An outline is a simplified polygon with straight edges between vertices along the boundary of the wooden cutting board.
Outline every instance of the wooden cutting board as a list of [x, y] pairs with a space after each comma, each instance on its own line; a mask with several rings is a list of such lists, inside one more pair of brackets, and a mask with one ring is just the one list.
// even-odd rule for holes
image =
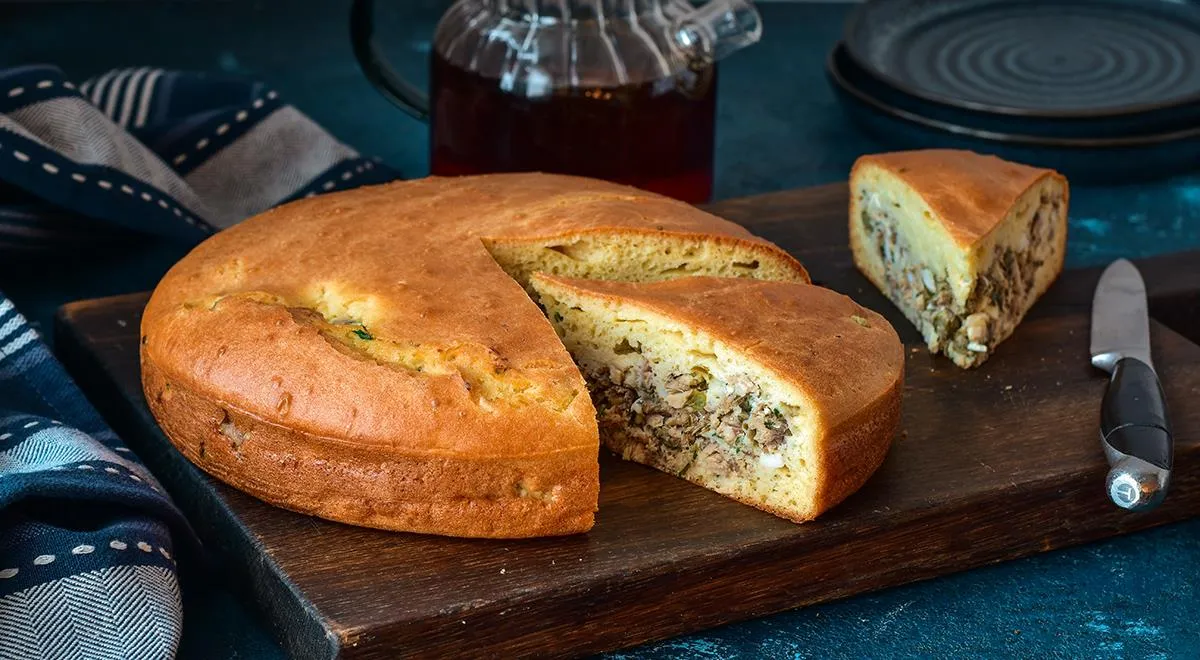
[[186, 462], [158, 430], [143, 401], [138, 378], [137, 328], [145, 294], [71, 303], [59, 311], [58, 348], [66, 363], [115, 428], [163, 480], [211, 549], [260, 605], [282, 644], [297, 658], [351, 658], [572, 655], [613, 649], [1129, 532], [1200, 514], [1200, 407], [1192, 405], [1200, 390], [1200, 254], [1181, 254], [1139, 262], [1152, 296], [1154, 354], [1172, 410], [1177, 440], [1175, 481], [1164, 505], [1147, 515], [1123, 512], [1107, 502], [1103, 486], [1107, 466], [1098, 441], [1098, 413], [1106, 376], [1088, 365], [1089, 305], [1098, 269], [1066, 272], [1029, 318], [981, 369], [967, 372], [925, 352], [914, 329], [854, 270], [846, 245], [846, 186], [835, 185], [725, 202], [712, 209], [795, 253], [818, 280], [887, 315], [909, 345], [902, 429], [884, 466], [860, 492], [816, 522], [797, 526], [645, 467], [602, 456], [600, 509], [594, 531], [576, 537], [519, 541], [460, 540], [358, 529], [276, 509], [213, 481]]

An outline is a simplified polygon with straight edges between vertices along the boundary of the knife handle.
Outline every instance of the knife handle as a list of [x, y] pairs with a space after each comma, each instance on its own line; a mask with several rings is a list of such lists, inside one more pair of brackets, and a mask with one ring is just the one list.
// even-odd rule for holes
[[1173, 444], [1164, 395], [1159, 380], [1151, 367], [1140, 360], [1127, 357], [1116, 362], [1101, 408], [1101, 432], [1104, 448], [1111, 467], [1107, 480], [1108, 493], [1114, 503], [1126, 509], [1143, 510], [1156, 506], [1165, 496], [1172, 466]]

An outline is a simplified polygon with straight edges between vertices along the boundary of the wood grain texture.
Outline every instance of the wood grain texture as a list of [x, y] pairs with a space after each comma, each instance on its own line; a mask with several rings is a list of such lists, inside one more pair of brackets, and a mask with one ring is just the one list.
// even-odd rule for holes
[[[816, 522], [796, 526], [645, 467], [602, 456], [600, 509], [594, 531], [578, 537], [521, 541], [457, 540], [352, 528], [275, 509], [207, 478], [179, 456], [155, 427], [142, 399], [138, 378], [136, 329], [145, 294], [66, 305], [59, 314], [59, 353], [110, 421], [169, 487], [212, 550], [262, 606], [279, 639], [295, 658], [348, 658], [575, 655], [612, 649], [1124, 533], [1200, 514], [1200, 409], [1179, 403], [1172, 408], [1177, 440], [1175, 477], [1166, 504], [1150, 514], [1129, 514], [1108, 504], [1102, 486], [1107, 467], [1097, 437], [1099, 404], [1106, 380], [1088, 364], [1088, 309], [1098, 269], [1065, 274], [1027, 323], [979, 370], [965, 372], [918, 347], [916, 331], [854, 271], [845, 246], [845, 186], [831, 186], [729, 202], [714, 209], [796, 253], [818, 279], [886, 315], [912, 346], [908, 358], [902, 431], [883, 467], [861, 491]], [[1140, 262], [1157, 312], [1174, 310], [1178, 329], [1196, 331], [1200, 272], [1192, 255]], [[1169, 402], [1193, 401], [1200, 393], [1200, 347], [1156, 321], [1151, 334]]]

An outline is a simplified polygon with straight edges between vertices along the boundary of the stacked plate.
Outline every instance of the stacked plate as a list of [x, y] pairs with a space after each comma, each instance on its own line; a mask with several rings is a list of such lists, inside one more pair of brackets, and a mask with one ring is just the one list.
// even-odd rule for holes
[[869, 0], [850, 16], [843, 38], [826, 61], [828, 77], [850, 117], [890, 149], [945, 147], [970, 149], [1059, 170], [1075, 181], [1112, 182], [1161, 177], [1200, 169], [1200, 0]]

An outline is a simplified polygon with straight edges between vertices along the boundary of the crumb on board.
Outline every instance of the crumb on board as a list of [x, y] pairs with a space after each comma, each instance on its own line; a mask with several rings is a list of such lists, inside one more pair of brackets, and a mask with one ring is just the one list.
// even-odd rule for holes
[[506, 573], [506, 569], [505, 568], [501, 568], [499, 572], [502, 575]]
[[1008, 385], [1003, 388], [1007, 391], [1014, 389], [1012, 385]]

